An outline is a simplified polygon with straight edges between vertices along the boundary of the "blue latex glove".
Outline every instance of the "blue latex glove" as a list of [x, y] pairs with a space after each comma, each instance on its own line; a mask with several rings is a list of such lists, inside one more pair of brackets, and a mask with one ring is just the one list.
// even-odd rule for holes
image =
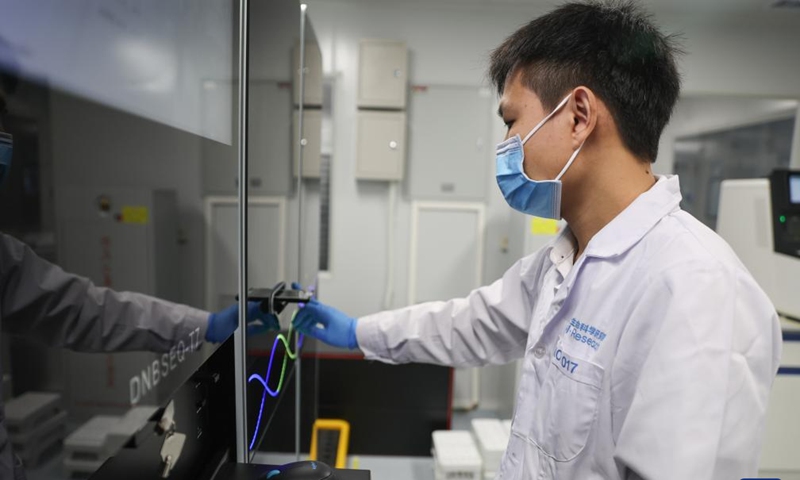
[[313, 337], [333, 346], [350, 349], [358, 348], [356, 333], [356, 319], [350, 317], [336, 309], [321, 303], [313, 299], [298, 311], [293, 321], [294, 327], [303, 334]]
[[[224, 341], [234, 332], [238, 326], [239, 307], [236, 303], [219, 312], [210, 314], [208, 326], [205, 338], [208, 342], [219, 343]], [[277, 317], [273, 315], [265, 313], [261, 311], [259, 302], [248, 302], [247, 322], [247, 335], [255, 335], [263, 333], [269, 330], [279, 330], [280, 326]]]

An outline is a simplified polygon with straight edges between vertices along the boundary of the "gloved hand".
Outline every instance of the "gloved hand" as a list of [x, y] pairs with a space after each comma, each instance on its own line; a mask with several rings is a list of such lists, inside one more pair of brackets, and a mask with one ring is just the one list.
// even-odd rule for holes
[[313, 299], [298, 311], [293, 321], [293, 325], [299, 332], [318, 339], [328, 344], [342, 348], [353, 349], [358, 348], [356, 333], [356, 319], [350, 317], [338, 310]]
[[[225, 341], [236, 329], [238, 325], [239, 308], [238, 303], [236, 303], [219, 312], [210, 314], [208, 326], [205, 338], [208, 342], [219, 343]], [[280, 330], [279, 322], [276, 316], [262, 312], [260, 306], [260, 302], [248, 302], [247, 322], [247, 335], [255, 335], [263, 333], [269, 330]]]

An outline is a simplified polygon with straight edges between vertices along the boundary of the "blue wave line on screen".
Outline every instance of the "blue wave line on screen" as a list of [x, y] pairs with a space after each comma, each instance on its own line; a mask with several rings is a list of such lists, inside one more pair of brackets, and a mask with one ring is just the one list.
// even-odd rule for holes
[[[260, 426], [263, 414], [264, 406], [267, 394], [274, 398], [278, 396], [282, 388], [288, 359], [296, 360], [303, 344], [304, 335], [300, 334], [297, 335], [297, 346], [295, 352], [291, 351], [289, 339], [291, 340], [293, 327], [291, 322], [286, 337], [282, 334], [278, 334], [275, 339], [270, 355], [266, 374], [263, 378], [257, 374], [251, 375], [248, 379], [248, 383], [256, 381], [264, 387], [257, 422], [254, 429], [252, 438], [249, 446], [249, 450], [253, 450]], [[283, 343], [286, 353], [283, 357], [281, 371], [277, 387], [274, 390], [269, 387], [268, 383], [279, 343]], [[293, 321], [297, 312], [291, 317]]]

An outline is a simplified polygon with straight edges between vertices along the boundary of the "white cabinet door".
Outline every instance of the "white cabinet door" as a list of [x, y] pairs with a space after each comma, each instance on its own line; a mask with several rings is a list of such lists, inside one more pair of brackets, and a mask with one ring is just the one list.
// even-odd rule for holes
[[[480, 286], [483, 273], [484, 237], [484, 205], [477, 203], [443, 202], [412, 202], [412, 223], [409, 286], [409, 305], [428, 301], [445, 300], [466, 296], [471, 290]], [[479, 401], [480, 377], [479, 368], [456, 369], [453, 388], [453, 408], [470, 409], [476, 407]]]

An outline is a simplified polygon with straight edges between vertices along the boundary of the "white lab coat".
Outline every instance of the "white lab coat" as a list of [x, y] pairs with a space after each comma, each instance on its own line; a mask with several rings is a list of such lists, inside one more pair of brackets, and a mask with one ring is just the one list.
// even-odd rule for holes
[[517, 262], [495, 283], [475, 290], [465, 298], [429, 303], [360, 318], [356, 337], [367, 358], [393, 363], [421, 362], [458, 366], [497, 364], [525, 357], [510, 439], [498, 476], [502, 480], [541, 479], [710, 479], [729, 480], [757, 475], [768, 397], [779, 363], [782, 336], [774, 307], [723, 239], [678, 207], [681, 200], [678, 177], [663, 177], [596, 235], [573, 266], [575, 237], [566, 229], [550, 246]]

